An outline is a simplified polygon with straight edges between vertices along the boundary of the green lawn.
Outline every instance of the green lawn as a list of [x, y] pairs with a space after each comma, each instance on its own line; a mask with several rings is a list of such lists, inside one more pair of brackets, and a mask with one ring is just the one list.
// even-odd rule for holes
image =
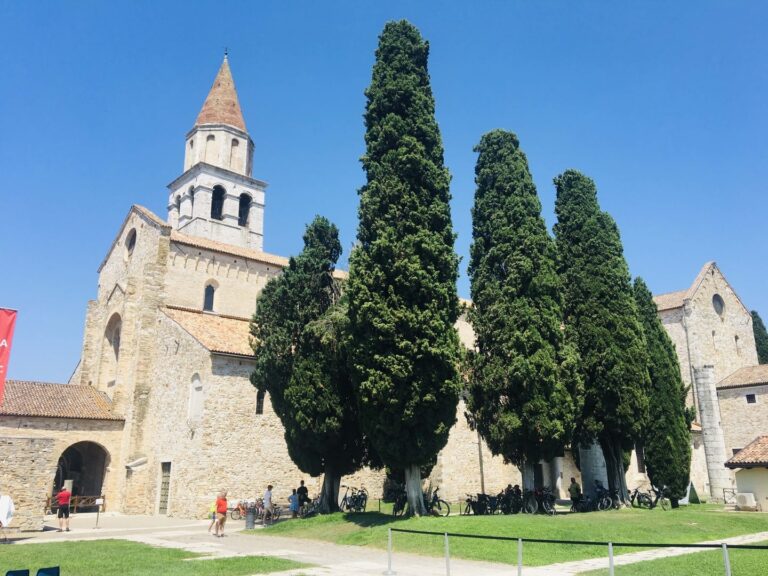
[[[340, 544], [386, 547], [388, 527], [430, 531], [545, 539], [664, 543], [691, 543], [766, 530], [765, 516], [758, 514], [723, 512], [719, 506], [699, 505], [668, 511], [657, 509], [651, 511], [632, 509], [584, 514], [564, 514], [553, 517], [521, 515], [501, 516], [452, 516], [448, 518], [428, 518], [394, 519], [390, 516], [376, 513], [328, 515], [304, 520], [291, 520], [252, 533], [261, 536], [277, 535], [330, 541]], [[534, 566], [607, 555], [607, 548], [600, 546], [555, 545], [526, 543], [524, 547], [524, 564]], [[516, 563], [517, 543], [457, 538], [450, 538], [451, 556], [509, 563]], [[440, 536], [393, 533], [394, 550], [439, 556], [443, 554], [443, 542]], [[616, 551], [625, 553], [638, 550], [625, 548]]]
[[[725, 572], [722, 552], [715, 550], [670, 558], [650, 561], [624, 566], [615, 567], [615, 576], [722, 576]], [[729, 550], [729, 556], [733, 576], [765, 574], [768, 562], [768, 550]], [[585, 573], [585, 576], [603, 576], [608, 574], [608, 569]], [[762, 542], [761, 545], [768, 545], [768, 542]]]
[[243, 576], [300, 568], [306, 566], [293, 561], [270, 557], [242, 557], [215, 559], [191, 560], [202, 556], [182, 550], [152, 547], [144, 544], [118, 540], [100, 540], [96, 541], [42, 544], [8, 545], [0, 546], [0, 575], [10, 570], [27, 569], [34, 575], [39, 567], [60, 566], [62, 575], [73, 576]]

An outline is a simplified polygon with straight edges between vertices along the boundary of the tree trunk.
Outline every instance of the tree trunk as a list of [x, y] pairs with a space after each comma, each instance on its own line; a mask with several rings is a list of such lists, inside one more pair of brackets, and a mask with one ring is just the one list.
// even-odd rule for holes
[[619, 500], [624, 504], [629, 504], [629, 499], [623, 462], [623, 452], [620, 441], [615, 438], [611, 438], [600, 442], [606, 464], [606, 469], [608, 481], [608, 489], [612, 492], [617, 491]]
[[534, 490], [535, 486], [535, 475], [534, 464], [531, 462], [526, 460], [520, 468], [521, 469], [522, 483], [522, 488], [525, 490]]
[[421, 516], [426, 515], [426, 509], [424, 505], [422, 489], [421, 488], [421, 479], [420, 466], [413, 464], [405, 467], [405, 488], [411, 515]]
[[335, 473], [332, 466], [326, 464], [325, 469], [321, 496], [320, 505], [320, 512], [324, 514], [331, 513], [339, 511], [338, 501], [339, 489], [341, 477]]

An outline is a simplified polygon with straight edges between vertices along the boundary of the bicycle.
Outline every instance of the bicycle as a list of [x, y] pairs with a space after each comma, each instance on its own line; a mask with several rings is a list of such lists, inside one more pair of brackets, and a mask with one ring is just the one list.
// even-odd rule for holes
[[316, 497], [316, 498], [310, 501], [304, 502], [300, 508], [298, 513], [299, 517], [303, 519], [311, 517], [319, 513], [320, 507], [320, 497]]
[[654, 493], [655, 497], [654, 501], [652, 503], [651, 508], [655, 508], [656, 506], [660, 505], [662, 509], [666, 511], [670, 508], [671, 504], [668, 495], [668, 490], [665, 485], [659, 490], [651, 486], [651, 491]]
[[447, 502], [439, 498], [438, 493], [439, 487], [434, 489], [431, 499], [427, 497], [426, 493], [424, 496], [425, 504], [428, 514], [433, 515], [447, 517], [450, 513], [450, 507]]
[[643, 508], [648, 509], [652, 508], [653, 501], [652, 497], [649, 493], [640, 491], [640, 488], [635, 488], [630, 495], [630, 502], [633, 507]]
[[392, 514], [394, 516], [401, 516], [405, 515], [407, 504], [407, 495], [404, 489], [401, 489], [396, 495], [393, 505]]
[[[368, 494], [367, 490], [362, 486], [359, 490], [355, 487], [344, 485], [342, 487], [347, 489], [339, 505], [340, 510], [343, 512], [364, 512], [367, 506]], [[351, 495], [349, 494], [350, 490], [353, 491]]]

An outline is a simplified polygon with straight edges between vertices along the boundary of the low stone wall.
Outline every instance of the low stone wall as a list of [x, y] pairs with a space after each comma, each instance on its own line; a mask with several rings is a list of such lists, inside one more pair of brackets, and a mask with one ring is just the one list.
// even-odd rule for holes
[[15, 514], [10, 528], [16, 530], [42, 530], [46, 500], [54, 476], [59, 455], [56, 449], [55, 442], [52, 438], [0, 436], [0, 493], [8, 494], [14, 502]]

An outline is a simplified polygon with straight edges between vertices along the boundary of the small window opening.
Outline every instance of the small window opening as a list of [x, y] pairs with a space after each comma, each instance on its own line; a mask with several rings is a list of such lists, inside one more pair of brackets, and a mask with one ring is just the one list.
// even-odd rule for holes
[[218, 220], [223, 220], [223, 210], [225, 191], [221, 186], [215, 186], [213, 190], [212, 202], [211, 207], [211, 218]]
[[257, 394], [256, 409], [256, 415], [262, 415], [264, 407], [265, 391], [260, 389]]
[[713, 307], [717, 314], [721, 317], [723, 316], [725, 304], [723, 299], [719, 294], [715, 294], [712, 299]]
[[214, 303], [215, 287], [209, 284], [205, 287], [204, 300], [203, 311], [213, 311]]
[[136, 244], [136, 238], [137, 234], [135, 229], [132, 229], [128, 234], [126, 240], [126, 249], [128, 256], [131, 256]]
[[736, 335], [734, 336], [736, 351], [737, 355], [741, 356], [740, 355], [741, 349], [740, 351], [739, 339], [738, 335]]
[[245, 227], [248, 225], [248, 222], [251, 200], [251, 197], [246, 194], [241, 194], [239, 200], [238, 226]]
[[237, 139], [233, 139], [231, 142], [230, 156], [229, 163], [231, 169], [234, 165], [239, 144], [239, 142]]
[[746, 400], [748, 404], [755, 404], [756, 402], [756, 395], [754, 394], [747, 394], [746, 396]]

